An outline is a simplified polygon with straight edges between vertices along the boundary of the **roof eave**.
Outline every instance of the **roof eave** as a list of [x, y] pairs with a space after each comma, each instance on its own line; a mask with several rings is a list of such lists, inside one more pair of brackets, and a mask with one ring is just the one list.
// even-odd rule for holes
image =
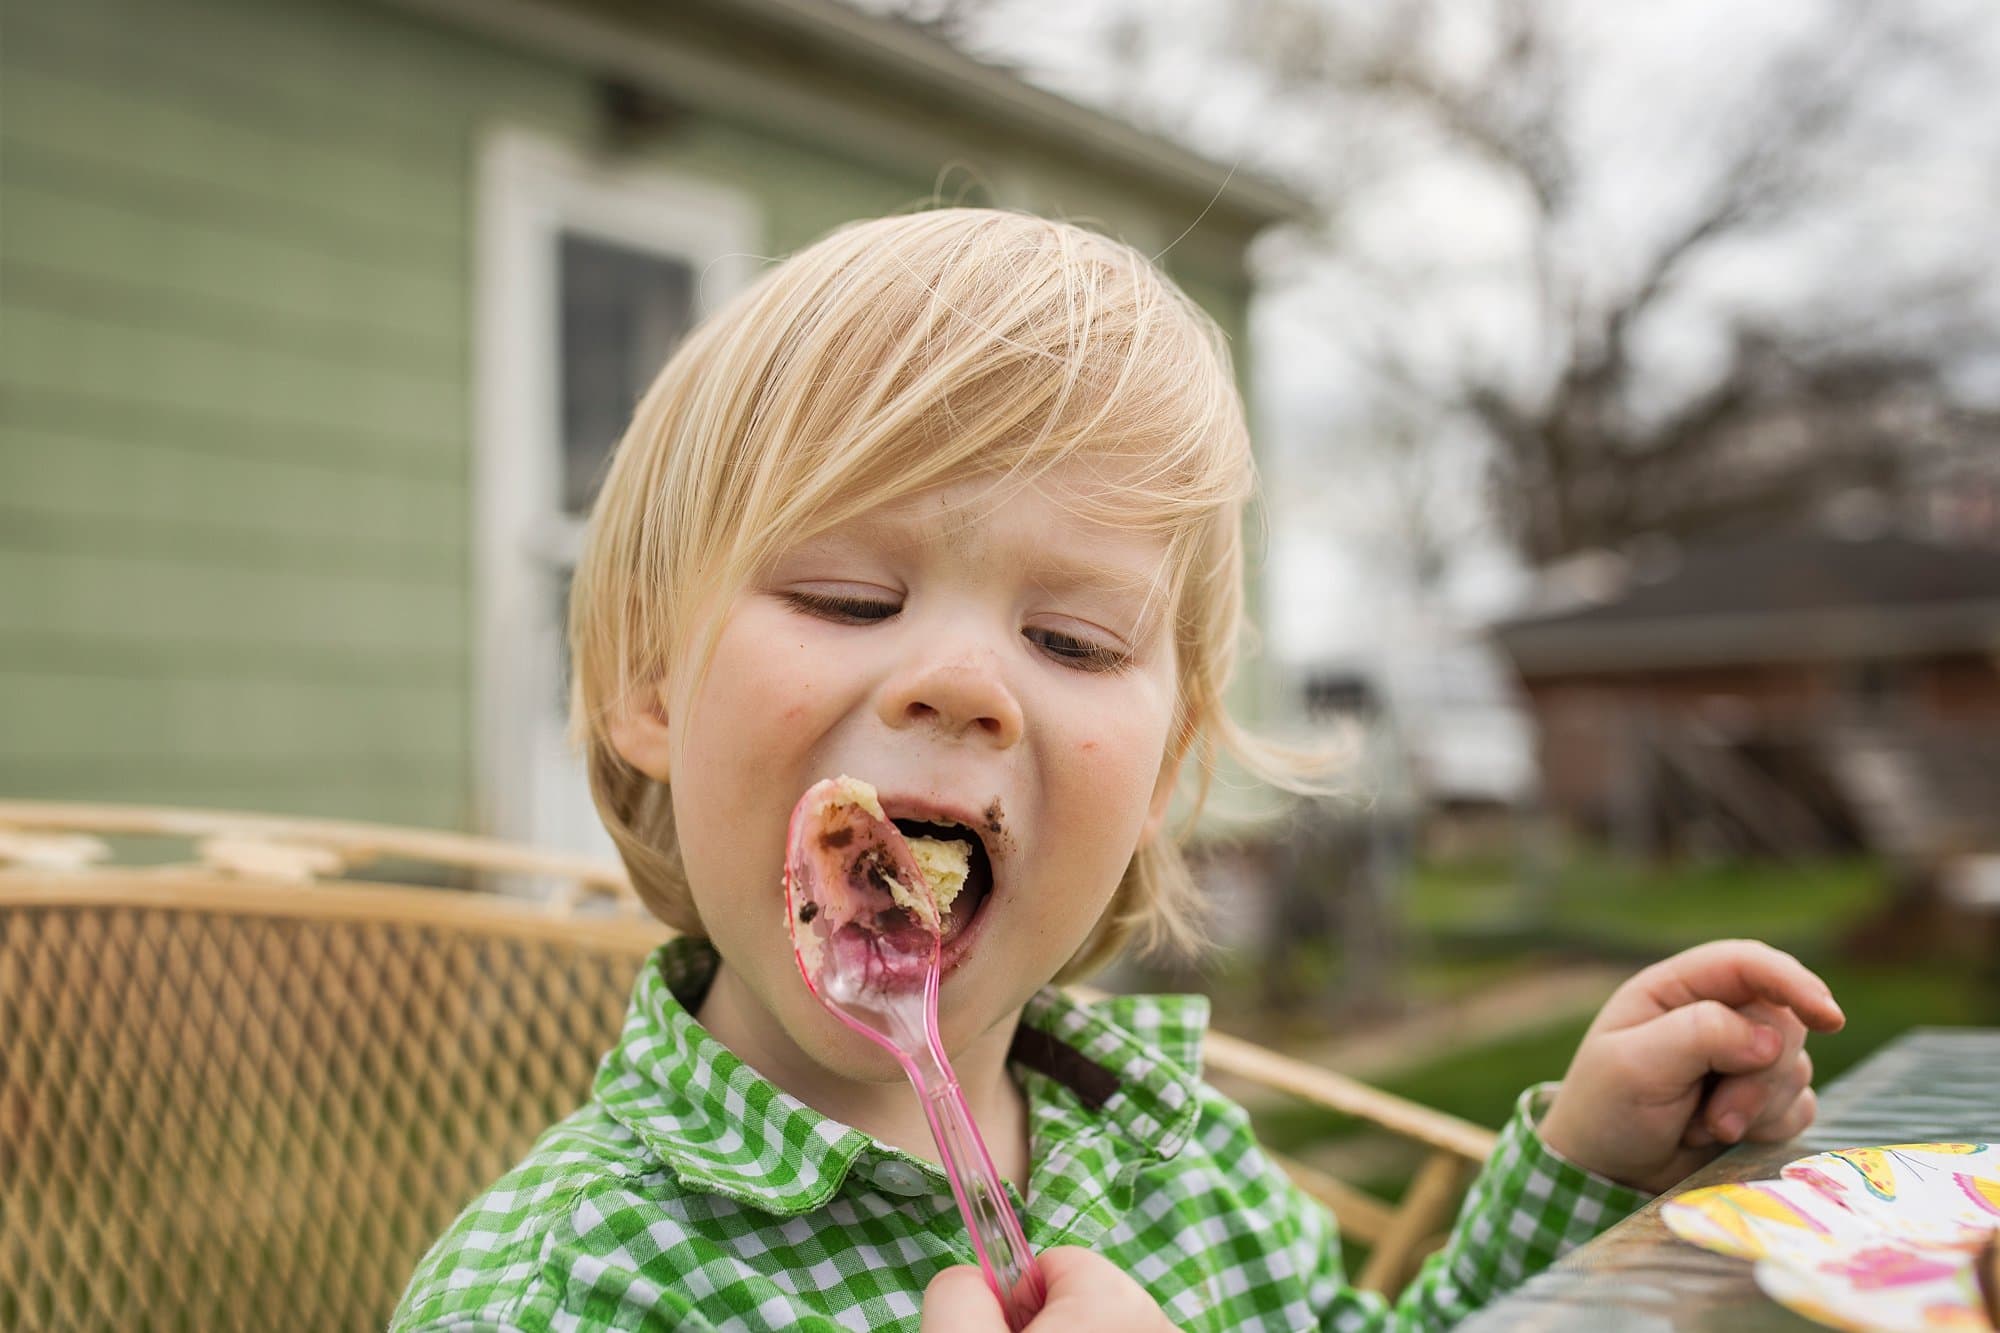
[[1193, 192], [1203, 192], [1234, 211], [1272, 222], [1309, 220], [1315, 213], [1314, 203], [1294, 190], [1234, 166], [1226, 166], [1114, 117], [1035, 86], [1007, 71], [980, 62], [911, 24], [854, 10], [833, 0], [728, 0], [729, 9], [821, 42], [857, 60], [874, 63], [1052, 143], [1087, 150]]
[[1772, 664], [1910, 658], [1952, 653], [2000, 653], [2000, 599], [1923, 606], [1842, 608], [1808, 612], [1678, 616], [1611, 623], [1513, 622], [1495, 626], [1490, 633], [1524, 678], [1607, 672], [1630, 672]]
[[[1234, 166], [1227, 166], [970, 58], [932, 35], [902, 22], [849, 9], [833, 0], [686, 0], [687, 9], [754, 34], [778, 35], [861, 73], [889, 78], [934, 100], [944, 101], [1059, 155], [1115, 169], [1256, 229], [1279, 222], [1310, 220], [1316, 208], [1304, 195]], [[859, 113], [843, 124], [844, 109], [814, 93], [764, 84], [746, 90], [741, 70], [725, 70], [677, 48], [673, 34], [645, 29], [631, 8], [615, 14], [579, 0], [382, 0], [395, 7], [682, 97], [694, 95], [705, 105], [725, 107], [750, 118], [828, 131], [900, 136], [921, 143], [925, 128], [866, 121]]]

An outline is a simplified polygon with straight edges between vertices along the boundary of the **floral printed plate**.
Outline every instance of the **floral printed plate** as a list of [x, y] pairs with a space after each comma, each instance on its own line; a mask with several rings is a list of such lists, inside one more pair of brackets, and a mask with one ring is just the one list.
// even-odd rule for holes
[[1674, 1234], [1703, 1248], [1755, 1261], [1754, 1276], [1762, 1291], [1792, 1309], [1832, 1328], [1937, 1333], [1941, 1330], [1992, 1330], [1975, 1263], [2000, 1226], [2000, 1145], [1932, 1143], [1849, 1149], [1806, 1157], [1784, 1166], [1779, 1178], [1692, 1190], [1665, 1205], [1661, 1215]]

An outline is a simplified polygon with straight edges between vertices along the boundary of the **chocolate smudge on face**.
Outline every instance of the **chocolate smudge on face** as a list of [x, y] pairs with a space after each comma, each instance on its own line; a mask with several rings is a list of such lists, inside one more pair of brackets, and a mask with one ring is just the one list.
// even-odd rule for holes
[[1005, 829], [1004, 816], [1001, 799], [996, 796], [980, 812], [984, 832], [990, 835], [1001, 851], [1012, 850], [1012, 841]]
[[801, 906], [798, 912], [798, 919], [802, 924], [809, 923], [815, 918], [820, 910], [818, 902], [808, 901]]
[[855, 832], [854, 827], [845, 825], [827, 831], [821, 835], [820, 844], [825, 849], [838, 849], [847, 846], [853, 839]]

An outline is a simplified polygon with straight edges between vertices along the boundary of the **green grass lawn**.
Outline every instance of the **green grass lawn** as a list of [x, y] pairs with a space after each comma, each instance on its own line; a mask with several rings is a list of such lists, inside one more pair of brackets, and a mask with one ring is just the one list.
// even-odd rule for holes
[[[1845, 957], [1846, 946], [1890, 898], [1881, 866], [1859, 859], [1797, 865], [1720, 864], [1711, 866], [1650, 867], [1581, 855], [1551, 874], [1540, 898], [1511, 886], [1496, 865], [1423, 866], [1412, 877], [1407, 911], [1413, 942], [1430, 969], [1489, 976], [1497, 966], [1533, 967], [1548, 955], [1547, 940], [1563, 954], [1606, 957], [1636, 965], [1711, 939], [1757, 937], [1796, 954], [1827, 980], [1850, 1020], [1841, 1033], [1813, 1038], [1811, 1048], [1821, 1081], [1832, 1078], [1890, 1039], [1913, 1026], [2000, 1023], [2000, 997], [1983, 987], [1974, 961], [1945, 958], [1873, 965]], [[1540, 1036], [1496, 1044], [1408, 1074], [1406, 1093], [1478, 1120], [1500, 1103], [1479, 1072], [1517, 1067], [1530, 1077], [1558, 1077], [1564, 1064], [1549, 1053], [1573, 1045], [1583, 1026], [1572, 1024]]]
[[[1916, 1026], [1996, 1023], [2000, 1016], [1983, 1002], [1975, 979], [1955, 969], [1892, 967], [1837, 963], [1818, 967], [1848, 1015], [1848, 1025], [1838, 1034], [1812, 1036], [1808, 1045], [1820, 1084], [1831, 1080], [1898, 1035]], [[1468, 1047], [1379, 1080], [1383, 1089], [1489, 1127], [1497, 1127], [1507, 1118], [1520, 1091], [1531, 1083], [1561, 1078], [1588, 1024], [1588, 1017], [1578, 1017], [1499, 1040]], [[1352, 1122], [1311, 1108], [1288, 1108], [1260, 1117], [1259, 1124], [1274, 1147], [1293, 1151], [1329, 1134], [1352, 1130]]]
[[[1887, 899], [1881, 869], [1865, 860], [1790, 866], [1637, 867], [1586, 855], [1551, 873], [1540, 897], [1529, 895], [1513, 884], [1510, 867], [1497, 863], [1424, 866], [1412, 877], [1406, 915], [1412, 958], [1409, 989], [1417, 998], [1463, 996], [1495, 978], [1569, 959], [1599, 957], [1633, 967], [1708, 939], [1740, 935], [1765, 939], [1798, 954], [1827, 980], [1850, 1020], [1842, 1033], [1810, 1039], [1818, 1083], [1826, 1083], [1893, 1038], [1915, 1026], [2000, 1023], [2000, 1000], [1967, 962], [1862, 963], [1842, 957], [1842, 945]], [[1589, 1021], [1581, 1015], [1502, 1039], [1463, 1047], [1376, 1081], [1389, 1091], [1494, 1128], [1506, 1119], [1523, 1087], [1561, 1077]], [[1259, 1132], [1271, 1146], [1293, 1153], [1361, 1131], [1356, 1123], [1309, 1108], [1288, 1106], [1256, 1115]], [[1395, 1190], [1404, 1172], [1393, 1168], [1366, 1185]]]
[[1586, 853], [1547, 871], [1539, 893], [1521, 885], [1519, 867], [1496, 861], [1420, 865], [1410, 878], [1405, 922], [1415, 936], [1577, 936], [1608, 949], [1627, 946], [1663, 953], [1722, 936], [1758, 937], [1801, 954], [1821, 954], [1884, 902], [1885, 890], [1881, 867], [1865, 859], [1795, 865], [1723, 864], [1654, 868]]

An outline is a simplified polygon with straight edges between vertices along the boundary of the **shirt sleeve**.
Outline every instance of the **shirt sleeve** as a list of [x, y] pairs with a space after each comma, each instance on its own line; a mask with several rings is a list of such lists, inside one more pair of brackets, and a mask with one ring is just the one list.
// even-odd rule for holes
[[1652, 1197], [1566, 1161], [1544, 1145], [1535, 1130], [1536, 1119], [1553, 1095], [1555, 1083], [1528, 1088], [1522, 1095], [1490, 1158], [1469, 1190], [1450, 1237], [1393, 1304], [1379, 1294], [1355, 1288], [1345, 1278], [1337, 1229], [1325, 1210], [1305, 1200], [1314, 1225], [1325, 1230], [1313, 1303], [1324, 1329], [1351, 1331], [1382, 1329], [1423, 1330], [1448, 1328], [1549, 1266], [1554, 1260], [1621, 1220]]

